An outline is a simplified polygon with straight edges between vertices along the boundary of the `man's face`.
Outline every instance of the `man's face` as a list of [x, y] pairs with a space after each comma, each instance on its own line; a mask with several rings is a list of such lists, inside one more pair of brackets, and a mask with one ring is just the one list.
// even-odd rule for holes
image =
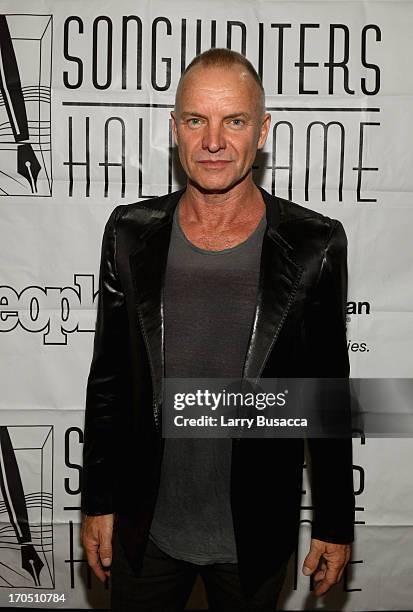
[[237, 64], [231, 67], [205, 67], [198, 65], [191, 69], [183, 79], [177, 99], [175, 112], [171, 113], [175, 141], [178, 146], [181, 163], [190, 181], [204, 192], [225, 192], [247, 176], [255, 159], [256, 151], [264, 146], [270, 123], [270, 116], [262, 113], [260, 106], [260, 92], [256, 83], [243, 66]]

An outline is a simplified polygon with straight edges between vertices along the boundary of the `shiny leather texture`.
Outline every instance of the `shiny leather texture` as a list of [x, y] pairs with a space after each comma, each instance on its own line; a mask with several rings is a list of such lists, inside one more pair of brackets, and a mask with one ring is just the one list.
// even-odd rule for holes
[[[164, 443], [161, 433], [162, 391], [164, 354], [163, 285], [174, 210], [182, 194], [183, 190], [172, 194], [115, 208], [107, 221], [102, 242], [98, 305], [93, 355], [87, 386], [83, 470], [82, 511], [89, 515], [116, 513], [115, 527], [132, 566], [139, 573], [157, 496]], [[349, 377], [349, 368], [346, 335], [347, 261], [347, 238], [340, 222], [292, 202], [273, 196], [260, 189], [266, 207], [267, 227], [263, 241], [258, 294], [254, 320], [244, 366], [244, 377]], [[233, 440], [231, 475], [231, 502], [241, 581], [247, 594], [253, 593], [291, 554], [297, 545], [304, 459], [304, 440], [274, 438]], [[352, 468], [352, 441], [344, 439], [308, 439], [308, 453], [311, 465], [313, 516], [312, 537], [335, 543], [353, 542], [354, 502]]]

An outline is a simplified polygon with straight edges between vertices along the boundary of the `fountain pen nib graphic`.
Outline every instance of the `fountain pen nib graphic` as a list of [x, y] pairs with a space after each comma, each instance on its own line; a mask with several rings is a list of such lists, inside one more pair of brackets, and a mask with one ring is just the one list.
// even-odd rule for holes
[[41, 586], [40, 581], [40, 574], [44, 564], [32, 544], [27, 544], [21, 546], [22, 569], [26, 570], [32, 577], [34, 582], [36, 586]]
[[18, 145], [17, 158], [17, 172], [28, 180], [32, 193], [37, 193], [37, 178], [41, 168], [31, 145], [26, 143], [22, 145]]

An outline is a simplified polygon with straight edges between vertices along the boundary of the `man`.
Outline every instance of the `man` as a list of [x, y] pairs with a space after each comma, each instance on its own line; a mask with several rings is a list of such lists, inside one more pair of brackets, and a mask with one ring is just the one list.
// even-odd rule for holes
[[[274, 610], [289, 559], [297, 543], [304, 454], [303, 439], [163, 440], [161, 432], [163, 377], [348, 377], [349, 371], [345, 326], [345, 307], [347, 286], [346, 237], [340, 222], [271, 195], [254, 185], [251, 169], [258, 149], [263, 148], [270, 126], [262, 85], [253, 67], [242, 55], [223, 49], [212, 49], [194, 59], [180, 79], [172, 121], [173, 132], [187, 180], [186, 190], [144, 202], [115, 208], [107, 223], [103, 239], [99, 298], [94, 350], [87, 390], [82, 508], [85, 515], [82, 537], [90, 566], [101, 580], [110, 574], [113, 523], [112, 602], [113, 610], [182, 610], [198, 572], [203, 578], [211, 611]], [[308, 439], [312, 479], [313, 518], [311, 547], [303, 565], [303, 574], [315, 576], [315, 595], [321, 595], [340, 579], [350, 556], [354, 513], [351, 439]]]

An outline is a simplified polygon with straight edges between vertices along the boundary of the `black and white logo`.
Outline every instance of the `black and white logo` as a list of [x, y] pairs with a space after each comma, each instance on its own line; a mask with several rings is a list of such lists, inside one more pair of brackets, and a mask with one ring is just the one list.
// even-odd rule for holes
[[0, 196], [52, 196], [51, 122], [51, 74], [52, 40], [52, 15], [8, 15], [0, 14]]
[[39, 426], [0, 426], [0, 487], [2, 499], [0, 501], [0, 587], [54, 588], [53, 533], [53, 426]]

